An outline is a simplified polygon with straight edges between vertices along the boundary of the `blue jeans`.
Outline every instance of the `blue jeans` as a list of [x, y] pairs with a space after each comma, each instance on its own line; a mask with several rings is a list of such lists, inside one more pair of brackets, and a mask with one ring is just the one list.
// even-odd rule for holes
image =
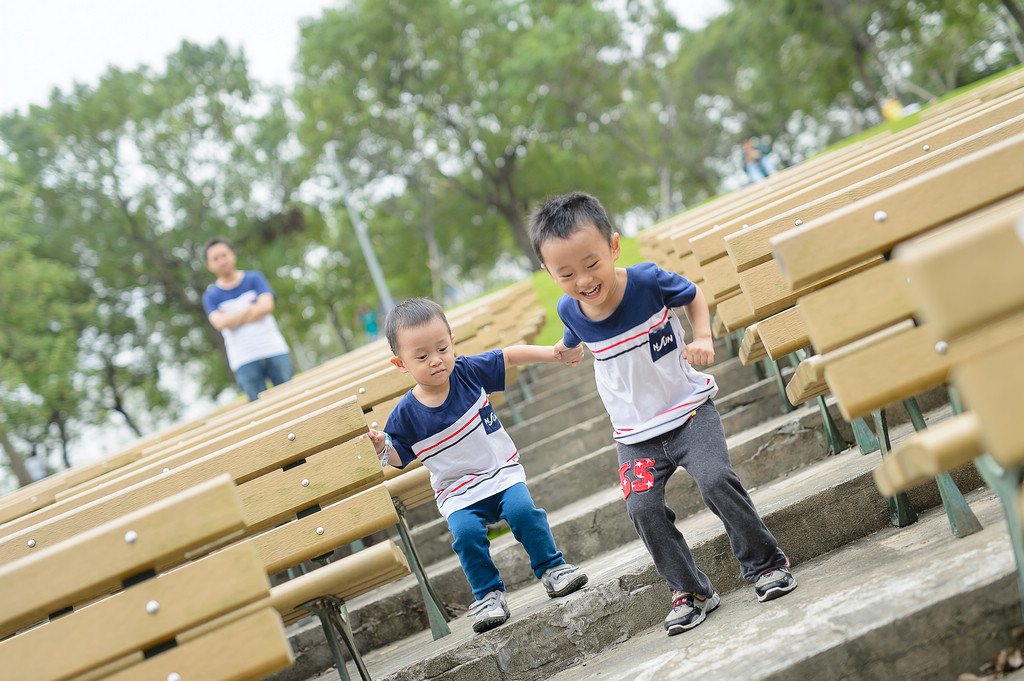
[[505, 590], [489, 551], [490, 542], [487, 536], [487, 525], [496, 522], [500, 518], [506, 520], [516, 538], [527, 551], [535, 576], [539, 579], [547, 569], [565, 563], [562, 553], [556, 549], [545, 510], [536, 508], [525, 483], [518, 483], [504, 491], [453, 513], [448, 518], [448, 524], [454, 539], [453, 546], [477, 601], [493, 590]]
[[247, 395], [250, 401], [256, 400], [259, 394], [266, 389], [268, 380], [275, 386], [286, 382], [293, 377], [293, 369], [290, 356], [287, 353], [247, 363], [239, 367], [235, 372], [235, 377], [239, 386]]

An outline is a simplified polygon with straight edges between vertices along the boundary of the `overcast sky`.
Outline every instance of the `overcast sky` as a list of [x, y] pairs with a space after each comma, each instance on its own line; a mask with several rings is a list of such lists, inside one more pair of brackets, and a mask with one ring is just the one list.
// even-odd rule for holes
[[[46, 104], [53, 86], [67, 91], [74, 81], [94, 85], [111, 64], [130, 71], [143, 64], [162, 70], [167, 55], [175, 51], [185, 39], [205, 46], [222, 37], [233, 47], [242, 45], [249, 62], [250, 74], [263, 83], [290, 85], [300, 18], [319, 16], [324, 8], [339, 4], [335, 0], [61, 0], [0, 0], [0, 114], [16, 108], [26, 112], [29, 104]], [[684, 24], [694, 28], [724, 9], [725, 0], [668, 0]]]

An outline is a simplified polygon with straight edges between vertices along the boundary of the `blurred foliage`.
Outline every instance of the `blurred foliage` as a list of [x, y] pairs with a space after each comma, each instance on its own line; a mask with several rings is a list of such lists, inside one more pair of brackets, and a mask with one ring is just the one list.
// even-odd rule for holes
[[250, 78], [243, 54], [220, 41], [206, 47], [185, 43], [158, 68], [110, 69], [97, 83], [54, 92], [48, 104], [0, 116], [0, 446], [12, 471], [23, 481], [20, 460], [38, 446], [53, 466], [69, 463], [68, 448], [88, 427], [115, 427], [138, 435], [182, 416], [195, 400], [225, 399], [235, 394], [220, 337], [206, 321], [199, 297], [213, 279], [199, 253], [205, 238], [220, 233], [236, 242], [239, 267], [264, 271], [278, 296], [275, 314], [302, 370], [364, 342], [355, 314], [361, 305], [379, 306], [345, 198], [359, 209], [395, 299], [427, 294], [448, 304], [527, 275], [537, 265], [524, 231], [530, 210], [549, 195], [580, 188], [598, 195], [625, 235], [743, 183], [738, 142], [745, 133], [766, 136], [785, 165], [880, 123], [886, 98], [921, 104], [1021, 62], [1021, 1], [913, 0], [734, 0], [701, 30], [682, 29], [662, 0], [625, 0], [621, 3], [551, 0], [349, 0], [302, 25], [293, 93], [265, 87]]

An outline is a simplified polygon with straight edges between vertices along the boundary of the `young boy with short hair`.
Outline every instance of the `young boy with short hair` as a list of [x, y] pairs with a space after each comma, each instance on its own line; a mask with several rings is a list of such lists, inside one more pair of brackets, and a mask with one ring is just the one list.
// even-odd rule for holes
[[399, 304], [386, 316], [385, 331], [397, 370], [411, 375], [417, 383], [393, 409], [382, 432], [371, 429], [368, 434], [381, 461], [402, 468], [417, 459], [428, 469], [439, 510], [447, 520], [456, 552], [476, 599], [466, 616], [475, 617], [473, 627], [478, 634], [503, 624], [510, 616], [504, 594], [504, 585], [490, 556], [487, 525], [505, 518], [515, 537], [530, 555], [532, 569], [551, 598], [567, 595], [585, 586], [588, 577], [574, 565], [566, 563], [556, 547], [544, 510], [536, 508], [525, 483], [525, 475], [516, 447], [501, 424], [489, 401], [489, 393], [505, 390], [506, 367], [559, 361], [574, 365], [583, 357], [582, 348], [558, 351], [553, 347], [517, 345], [476, 355], [455, 357], [454, 338], [442, 308], [432, 301], [418, 297]]
[[[670, 636], [697, 626], [721, 602], [707, 575], [697, 568], [685, 539], [675, 525], [675, 513], [665, 505], [665, 483], [680, 465], [695, 479], [705, 504], [722, 520], [745, 579], [753, 583], [760, 602], [782, 596], [796, 587], [787, 558], [763, 522], [732, 467], [719, 414], [711, 401], [718, 389], [713, 377], [695, 370], [691, 364], [710, 365], [714, 359], [709, 309], [701, 291], [691, 281], [648, 262], [623, 269], [614, 265], [620, 254], [619, 238], [599, 200], [580, 191], [550, 199], [530, 216], [530, 238], [540, 262], [565, 293], [558, 303], [558, 313], [565, 326], [564, 337], [554, 348], [575, 348], [585, 342], [593, 354], [598, 389], [612, 422], [618, 451], [620, 479], [629, 517], [673, 594], [672, 606], [664, 625]], [[673, 307], [682, 307], [695, 337], [685, 345], [684, 331]]]

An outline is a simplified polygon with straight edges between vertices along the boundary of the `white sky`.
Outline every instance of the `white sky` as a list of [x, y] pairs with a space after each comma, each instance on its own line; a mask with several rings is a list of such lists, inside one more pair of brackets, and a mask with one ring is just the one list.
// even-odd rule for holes
[[[298, 41], [298, 23], [301, 18], [319, 16], [324, 8], [340, 4], [335, 0], [0, 0], [0, 114], [17, 108], [26, 113], [29, 104], [45, 105], [54, 86], [66, 91], [76, 82], [94, 85], [111, 64], [130, 71], [143, 63], [161, 71], [167, 55], [175, 51], [185, 39], [205, 46], [222, 37], [233, 47], [242, 46], [248, 59], [251, 76], [266, 84], [290, 85], [292, 65]], [[725, 8], [726, 0], [668, 0], [686, 26], [696, 27]]]

